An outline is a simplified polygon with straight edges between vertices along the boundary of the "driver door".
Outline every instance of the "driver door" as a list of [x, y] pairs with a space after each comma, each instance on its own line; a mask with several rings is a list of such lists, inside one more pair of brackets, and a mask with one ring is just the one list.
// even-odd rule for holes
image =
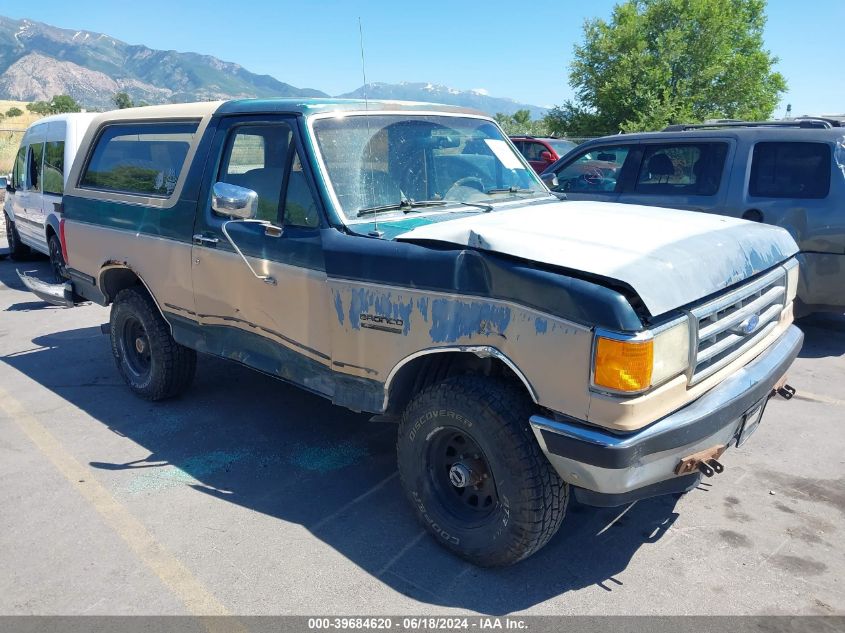
[[[323, 220], [312, 179], [301, 159], [303, 153], [298, 140], [296, 122], [291, 116], [225, 118], [216, 133], [194, 229], [192, 252], [192, 280], [200, 338], [198, 349], [233, 359], [323, 393], [330, 391], [330, 311], [320, 233]], [[257, 218], [265, 223], [232, 220], [211, 210], [211, 189], [215, 182], [224, 182], [249, 189], [259, 194]], [[251, 264], [253, 272], [227, 238], [223, 228]]]

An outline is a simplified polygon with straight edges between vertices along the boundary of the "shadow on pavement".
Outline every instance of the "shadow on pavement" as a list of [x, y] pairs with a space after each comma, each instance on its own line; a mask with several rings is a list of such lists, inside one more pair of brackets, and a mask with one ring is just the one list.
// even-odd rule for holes
[[[35, 380], [116, 433], [129, 438], [149, 452], [148, 458], [117, 464], [106, 453], [89, 464], [99, 470], [139, 470], [131, 486], [157, 486], [156, 469], [178, 469], [179, 479], [167, 479], [168, 485], [188, 485], [206, 494], [301, 526], [395, 590], [423, 602], [499, 615], [525, 609], [574, 589], [596, 585], [609, 592], [623, 584], [617, 577], [640, 548], [658, 541], [676, 519], [674, 496], [638, 502], [619, 517], [625, 508], [593, 509], [571, 502], [569, 514], [560, 532], [539, 554], [511, 568], [495, 570], [478, 569], [449, 554], [421, 532], [402, 493], [395, 467], [396, 425], [370, 422], [368, 416], [354, 413], [264, 375], [219, 359], [201, 356], [195, 385], [181, 398], [161, 403], [148, 403], [133, 396], [123, 384], [112, 362], [107, 338], [96, 326], [47, 334], [32, 340], [40, 349], [1, 358], [5, 363]], [[0, 282], [15, 273], [7, 263], [0, 263]]]
[[845, 314], [819, 313], [799, 319], [796, 324], [805, 334], [805, 341], [800, 354], [801, 358], [819, 358], [845, 355]]

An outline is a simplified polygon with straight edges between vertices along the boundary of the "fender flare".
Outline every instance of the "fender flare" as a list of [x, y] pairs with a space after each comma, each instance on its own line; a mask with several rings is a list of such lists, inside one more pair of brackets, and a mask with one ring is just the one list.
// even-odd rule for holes
[[390, 389], [394, 379], [401, 369], [409, 363], [423, 356], [441, 353], [469, 353], [474, 354], [480, 358], [495, 358], [505, 364], [521, 381], [535, 404], [539, 404], [536, 391], [531, 383], [525, 375], [511, 359], [497, 348], [492, 346], [474, 345], [466, 346], [451, 346], [427, 348], [413, 353], [400, 360], [389, 372], [384, 384], [384, 391], [383, 410], [387, 410], [389, 403]]

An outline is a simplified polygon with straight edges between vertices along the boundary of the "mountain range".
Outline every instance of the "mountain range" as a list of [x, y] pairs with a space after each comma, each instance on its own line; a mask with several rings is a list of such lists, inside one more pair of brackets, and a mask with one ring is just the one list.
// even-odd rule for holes
[[[0, 98], [25, 101], [48, 100], [55, 95], [67, 93], [88, 109], [108, 109], [113, 107], [112, 99], [116, 92], [126, 91], [135, 102], [161, 103], [255, 97], [328, 97], [326, 93], [316, 89], [292, 86], [268, 75], [255, 74], [237, 64], [199, 53], [156, 50], [143, 45], [132, 45], [101, 33], [64, 29], [27, 19], [17, 20], [0, 16]], [[492, 114], [500, 112], [510, 114], [520, 109], [528, 109], [534, 117], [543, 116], [545, 109], [508, 99], [492, 97], [481, 90], [458, 90], [437, 84], [404, 82], [397, 84], [372, 83], [340, 96], [354, 98], [393, 99], [436, 102], [473, 108]]]

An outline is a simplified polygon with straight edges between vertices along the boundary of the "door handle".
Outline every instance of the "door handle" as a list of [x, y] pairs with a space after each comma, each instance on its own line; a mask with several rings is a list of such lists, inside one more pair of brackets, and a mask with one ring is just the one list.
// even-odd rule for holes
[[204, 246], [215, 247], [218, 243], [220, 239], [213, 237], [208, 237], [201, 234], [197, 234], [193, 236], [193, 240], [194, 244]]

